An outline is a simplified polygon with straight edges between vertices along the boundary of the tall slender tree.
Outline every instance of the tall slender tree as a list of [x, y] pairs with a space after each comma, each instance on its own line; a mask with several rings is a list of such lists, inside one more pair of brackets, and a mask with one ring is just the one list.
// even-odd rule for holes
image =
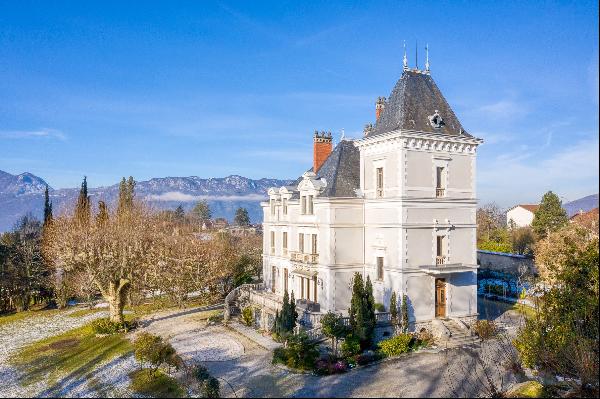
[[368, 275], [365, 284], [363, 305], [365, 310], [364, 311], [366, 316], [365, 319], [365, 329], [367, 345], [371, 344], [373, 339], [376, 323], [375, 307], [375, 303], [373, 291], [373, 287], [369, 276]]
[[99, 201], [98, 204], [98, 213], [96, 217], [96, 223], [100, 226], [101, 226], [105, 225], [108, 220], [109, 216], [108, 209], [105, 202], [103, 201]]
[[48, 185], [46, 185], [44, 195], [45, 199], [44, 206], [44, 218], [43, 223], [44, 227], [49, 223], [51, 222], [53, 217], [52, 212], [52, 203], [49, 198], [49, 189]]
[[117, 214], [121, 216], [131, 210], [133, 207], [135, 196], [135, 187], [136, 183], [133, 177], [131, 176], [126, 180], [124, 176], [119, 185], [119, 196], [117, 208]]
[[90, 200], [88, 193], [87, 178], [88, 177], [84, 176], [77, 202], [75, 212], [75, 217], [78, 222], [84, 224], [84, 225], [89, 223], [91, 215]]
[[249, 226], [250, 224], [250, 220], [247, 208], [239, 207], [236, 211], [234, 219], [234, 223], [239, 226]]
[[399, 322], [398, 317], [398, 308], [396, 292], [394, 291], [393, 290], [391, 295], [390, 302], [390, 310], [391, 322], [394, 327], [398, 326]]

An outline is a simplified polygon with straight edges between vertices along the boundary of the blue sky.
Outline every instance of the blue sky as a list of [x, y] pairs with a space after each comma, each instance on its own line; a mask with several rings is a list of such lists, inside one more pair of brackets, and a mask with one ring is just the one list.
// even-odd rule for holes
[[401, 73], [403, 39], [408, 45], [410, 65], [414, 64], [415, 40], [419, 42], [421, 66], [425, 42], [429, 44], [432, 75], [468, 131], [486, 140], [478, 155], [478, 195], [482, 202], [495, 201], [503, 206], [537, 200], [550, 188], [569, 201], [598, 191], [598, 2], [290, 2], [157, 2], [0, 2], [0, 169], [14, 174], [29, 171], [45, 179], [55, 188], [77, 186], [85, 174], [92, 186], [113, 184], [122, 176], [133, 175], [137, 180], [168, 176], [220, 177], [234, 173], [250, 177], [295, 178], [311, 164], [313, 130], [331, 130], [337, 138], [343, 127], [347, 136], [360, 136], [364, 124], [373, 120], [375, 97], [388, 95]]

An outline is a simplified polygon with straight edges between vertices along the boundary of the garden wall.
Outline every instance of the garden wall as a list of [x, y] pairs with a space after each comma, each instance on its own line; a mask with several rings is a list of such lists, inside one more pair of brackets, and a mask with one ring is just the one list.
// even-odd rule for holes
[[537, 273], [533, 258], [527, 256], [514, 254], [496, 252], [481, 250], [477, 250], [477, 263], [479, 266], [479, 271], [482, 272], [486, 270], [495, 271], [507, 274], [518, 276], [523, 274], [536, 275]]

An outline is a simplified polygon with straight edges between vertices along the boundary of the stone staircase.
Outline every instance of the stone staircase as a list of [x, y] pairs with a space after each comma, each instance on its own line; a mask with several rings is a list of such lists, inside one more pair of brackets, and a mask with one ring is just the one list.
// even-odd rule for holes
[[453, 348], [468, 346], [478, 345], [480, 341], [476, 335], [472, 335], [470, 330], [463, 327], [459, 325], [457, 321], [448, 319], [442, 321], [444, 325], [450, 332], [450, 336], [446, 339], [439, 342], [439, 345], [448, 349]]

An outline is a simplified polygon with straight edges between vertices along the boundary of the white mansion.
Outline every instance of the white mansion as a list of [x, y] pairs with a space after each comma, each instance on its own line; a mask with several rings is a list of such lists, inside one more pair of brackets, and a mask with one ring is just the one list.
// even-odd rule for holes
[[407, 296], [410, 320], [421, 324], [439, 318], [471, 319], [477, 315], [476, 274], [476, 149], [482, 141], [466, 132], [431, 77], [429, 70], [408, 69], [405, 62], [404, 72], [388, 98], [378, 98], [376, 105], [376, 123], [365, 127], [364, 137], [356, 140], [343, 140], [333, 148], [331, 134], [314, 132], [314, 165], [290, 186], [268, 189], [269, 201], [261, 204], [264, 211], [263, 275], [265, 296], [281, 298], [285, 290], [293, 292], [300, 306], [311, 312], [345, 312], [349, 309], [353, 275], [357, 272], [370, 277], [374, 287], [375, 300], [388, 308], [392, 291]]

